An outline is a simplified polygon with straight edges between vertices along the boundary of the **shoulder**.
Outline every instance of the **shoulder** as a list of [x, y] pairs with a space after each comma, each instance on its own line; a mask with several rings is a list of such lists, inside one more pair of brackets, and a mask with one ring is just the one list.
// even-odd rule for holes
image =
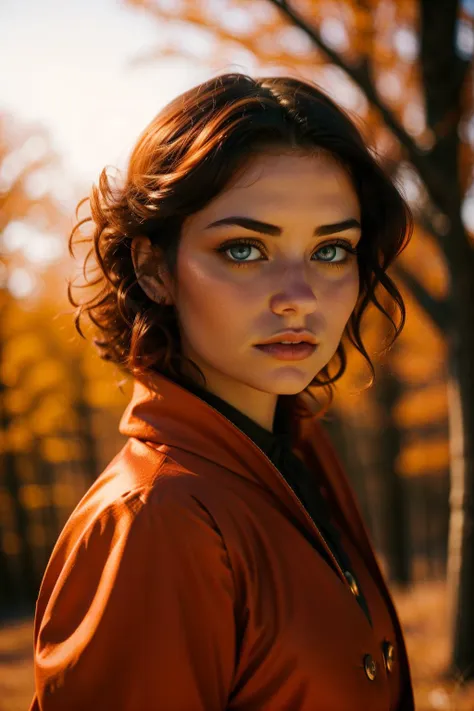
[[[162, 535], [172, 536], [176, 544], [190, 535], [196, 535], [206, 528], [215, 533], [220, 533], [210, 508], [205, 502], [205, 488], [192, 472], [180, 471], [165, 462], [153, 480], [146, 484], [116, 492], [115, 496], [108, 496], [92, 510], [84, 523], [83, 534], [86, 539], [95, 534], [104, 537], [109, 530], [110, 535], [126, 537], [131, 540], [144, 537]], [[75, 512], [76, 520], [81, 517], [81, 505]]]
[[[37, 602], [35, 625], [35, 662], [41, 682], [40, 692], [46, 697], [58, 679], [56, 708], [95, 708], [97, 702], [104, 710], [123, 708], [134, 700], [134, 707], [147, 708], [150, 698], [154, 707], [163, 708], [163, 699], [173, 699], [174, 708], [224, 708], [224, 699], [202, 701], [201, 691], [225, 690], [231, 683], [235, 651], [234, 627], [235, 579], [221, 534], [211, 514], [190, 485], [194, 474], [179, 473], [163, 461], [160, 465], [161, 475], [146, 479], [136, 486], [116, 485], [106, 477], [96, 482], [80, 503], [66, 525], [48, 564]], [[128, 674], [117, 674], [117, 669], [130, 670]]]
[[150, 457], [146, 462], [128, 452], [125, 456], [117, 455], [84, 495], [68, 518], [56, 542], [46, 573], [56, 574], [62, 567], [84, 559], [97, 565], [104, 564], [114, 548], [121, 551], [120, 557], [123, 562], [129, 558], [128, 550], [133, 558], [135, 549], [151, 551], [155, 547], [168, 545], [172, 541], [176, 553], [191, 540], [201, 548], [200, 553], [224, 548], [223, 536], [214, 516], [212, 497], [205, 496], [209, 485], [195, 472], [183, 469], [160, 452], [158, 457]]
[[205, 519], [212, 525], [212, 515], [203, 500], [212, 499], [213, 490], [218, 483], [215, 479], [211, 482], [198, 470], [187, 468], [170, 457], [165, 448], [158, 449], [136, 440], [129, 440], [99, 476], [79, 502], [70, 517], [71, 524], [77, 524], [83, 529], [106, 523], [119, 525], [123, 528], [131, 527], [140, 528], [144, 526], [159, 525], [161, 521], [168, 521], [171, 526], [178, 516], [183, 525], [186, 521], [191, 524], [197, 518]]
[[43, 610], [46, 605], [54, 605], [54, 599], [68, 589], [73, 597], [75, 589], [92, 591], [101, 587], [103, 580], [113, 581], [117, 587], [139, 584], [160, 585], [162, 575], [180, 576], [199, 567], [201, 574], [221, 577], [230, 591], [234, 586], [234, 575], [222, 533], [211, 512], [190, 487], [188, 476], [169, 476], [156, 477], [152, 484], [120, 493], [101, 502], [98, 495], [93, 505], [86, 494], [64, 526], [49, 560], [41, 586], [38, 609]]

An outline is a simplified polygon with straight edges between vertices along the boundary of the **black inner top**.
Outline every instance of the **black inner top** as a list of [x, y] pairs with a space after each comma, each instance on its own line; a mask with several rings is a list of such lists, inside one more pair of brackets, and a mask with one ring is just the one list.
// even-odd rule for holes
[[[283, 409], [277, 406], [275, 414], [273, 432], [269, 431], [224, 400], [215, 394], [203, 388], [196, 383], [183, 385], [180, 381], [179, 384], [192, 392], [220, 412], [257, 444], [279, 471], [296, 494], [315, 524], [319, 529], [343, 571], [352, 573], [352, 564], [341, 543], [339, 532], [331, 522], [327, 504], [318, 487], [315, 483], [315, 479], [298, 456], [293, 453], [291, 446], [291, 437]], [[357, 599], [368, 619], [372, 623], [367, 604], [359, 585], [359, 594]], [[326, 550], [319, 548], [322, 554], [328, 559]], [[315, 541], [311, 538], [310, 543], [315, 546]]]

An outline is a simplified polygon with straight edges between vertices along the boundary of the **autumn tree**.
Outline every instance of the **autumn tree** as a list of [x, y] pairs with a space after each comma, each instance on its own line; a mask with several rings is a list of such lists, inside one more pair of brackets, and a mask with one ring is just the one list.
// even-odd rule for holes
[[[3, 530], [0, 526], [0, 605], [18, 600], [18, 589], [13, 589], [12, 576], [7, 573], [11, 560], [8, 552], [13, 549], [17, 550], [22, 561], [26, 587], [33, 567], [30, 549], [21, 543], [22, 535], [26, 527], [26, 515], [18, 496], [17, 460], [9, 440], [12, 425], [11, 414], [7, 404], [7, 387], [4, 380], [3, 355], [8, 336], [6, 325], [9, 313], [15, 299], [11, 289], [16, 276], [23, 274], [24, 258], [12, 245], [10, 227], [33, 218], [39, 208], [46, 219], [53, 219], [57, 214], [57, 208], [50, 194], [41, 194], [30, 184], [45, 167], [53, 165], [57, 160], [57, 156], [50, 147], [46, 132], [38, 126], [26, 126], [14, 121], [12, 116], [0, 115], [0, 163], [1, 173], [0, 196], [0, 357], [0, 420], [1, 445], [0, 450], [0, 470], [2, 474], [0, 482], [0, 503], [2, 507]], [[9, 512], [13, 516], [17, 538], [5, 528]]]
[[[115, 382], [95, 353], [90, 353], [75, 331], [66, 286], [70, 270], [65, 258], [73, 208], [61, 203], [54, 177], [60, 175], [60, 162], [47, 131], [39, 125], [25, 125], [9, 116], [0, 116], [0, 234], [2, 259], [0, 295], [0, 616], [33, 609], [47, 561], [63, 523], [81, 496], [111, 456], [118, 442], [113, 429], [118, 418], [115, 411], [123, 407], [124, 395], [118, 396]], [[97, 444], [104, 450], [104, 459], [97, 457]], [[115, 415], [109, 425], [107, 410], [113, 410]], [[79, 196], [84, 187], [73, 186]], [[103, 446], [102, 434], [111, 446]], [[100, 414], [100, 428], [95, 420]]]

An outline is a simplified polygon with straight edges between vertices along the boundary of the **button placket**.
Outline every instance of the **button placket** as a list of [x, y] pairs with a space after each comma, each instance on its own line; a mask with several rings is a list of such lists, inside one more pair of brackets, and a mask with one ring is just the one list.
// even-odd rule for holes
[[351, 591], [354, 595], [354, 596], [358, 597], [360, 593], [358, 585], [356, 580], [354, 576], [350, 571], [346, 570], [344, 573], [347, 580], [349, 584]]
[[388, 674], [392, 672], [395, 661], [395, 648], [389, 640], [384, 640], [382, 647], [383, 658], [385, 667]]
[[371, 654], [365, 654], [363, 661], [364, 670], [368, 679], [371, 681], [375, 680], [377, 676], [377, 664]]

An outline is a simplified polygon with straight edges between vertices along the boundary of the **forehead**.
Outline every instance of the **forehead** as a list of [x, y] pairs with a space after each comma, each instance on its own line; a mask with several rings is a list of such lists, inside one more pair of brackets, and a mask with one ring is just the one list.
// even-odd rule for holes
[[294, 151], [290, 153], [274, 152], [263, 152], [248, 158], [227, 186], [195, 216], [199, 225], [212, 218], [216, 219], [233, 214], [253, 216], [265, 216], [288, 213], [294, 216], [300, 214], [314, 214], [323, 211], [327, 214], [349, 213], [344, 217], [360, 215], [360, 211], [358, 198], [349, 176], [344, 168], [331, 156], [325, 153], [313, 154]]

